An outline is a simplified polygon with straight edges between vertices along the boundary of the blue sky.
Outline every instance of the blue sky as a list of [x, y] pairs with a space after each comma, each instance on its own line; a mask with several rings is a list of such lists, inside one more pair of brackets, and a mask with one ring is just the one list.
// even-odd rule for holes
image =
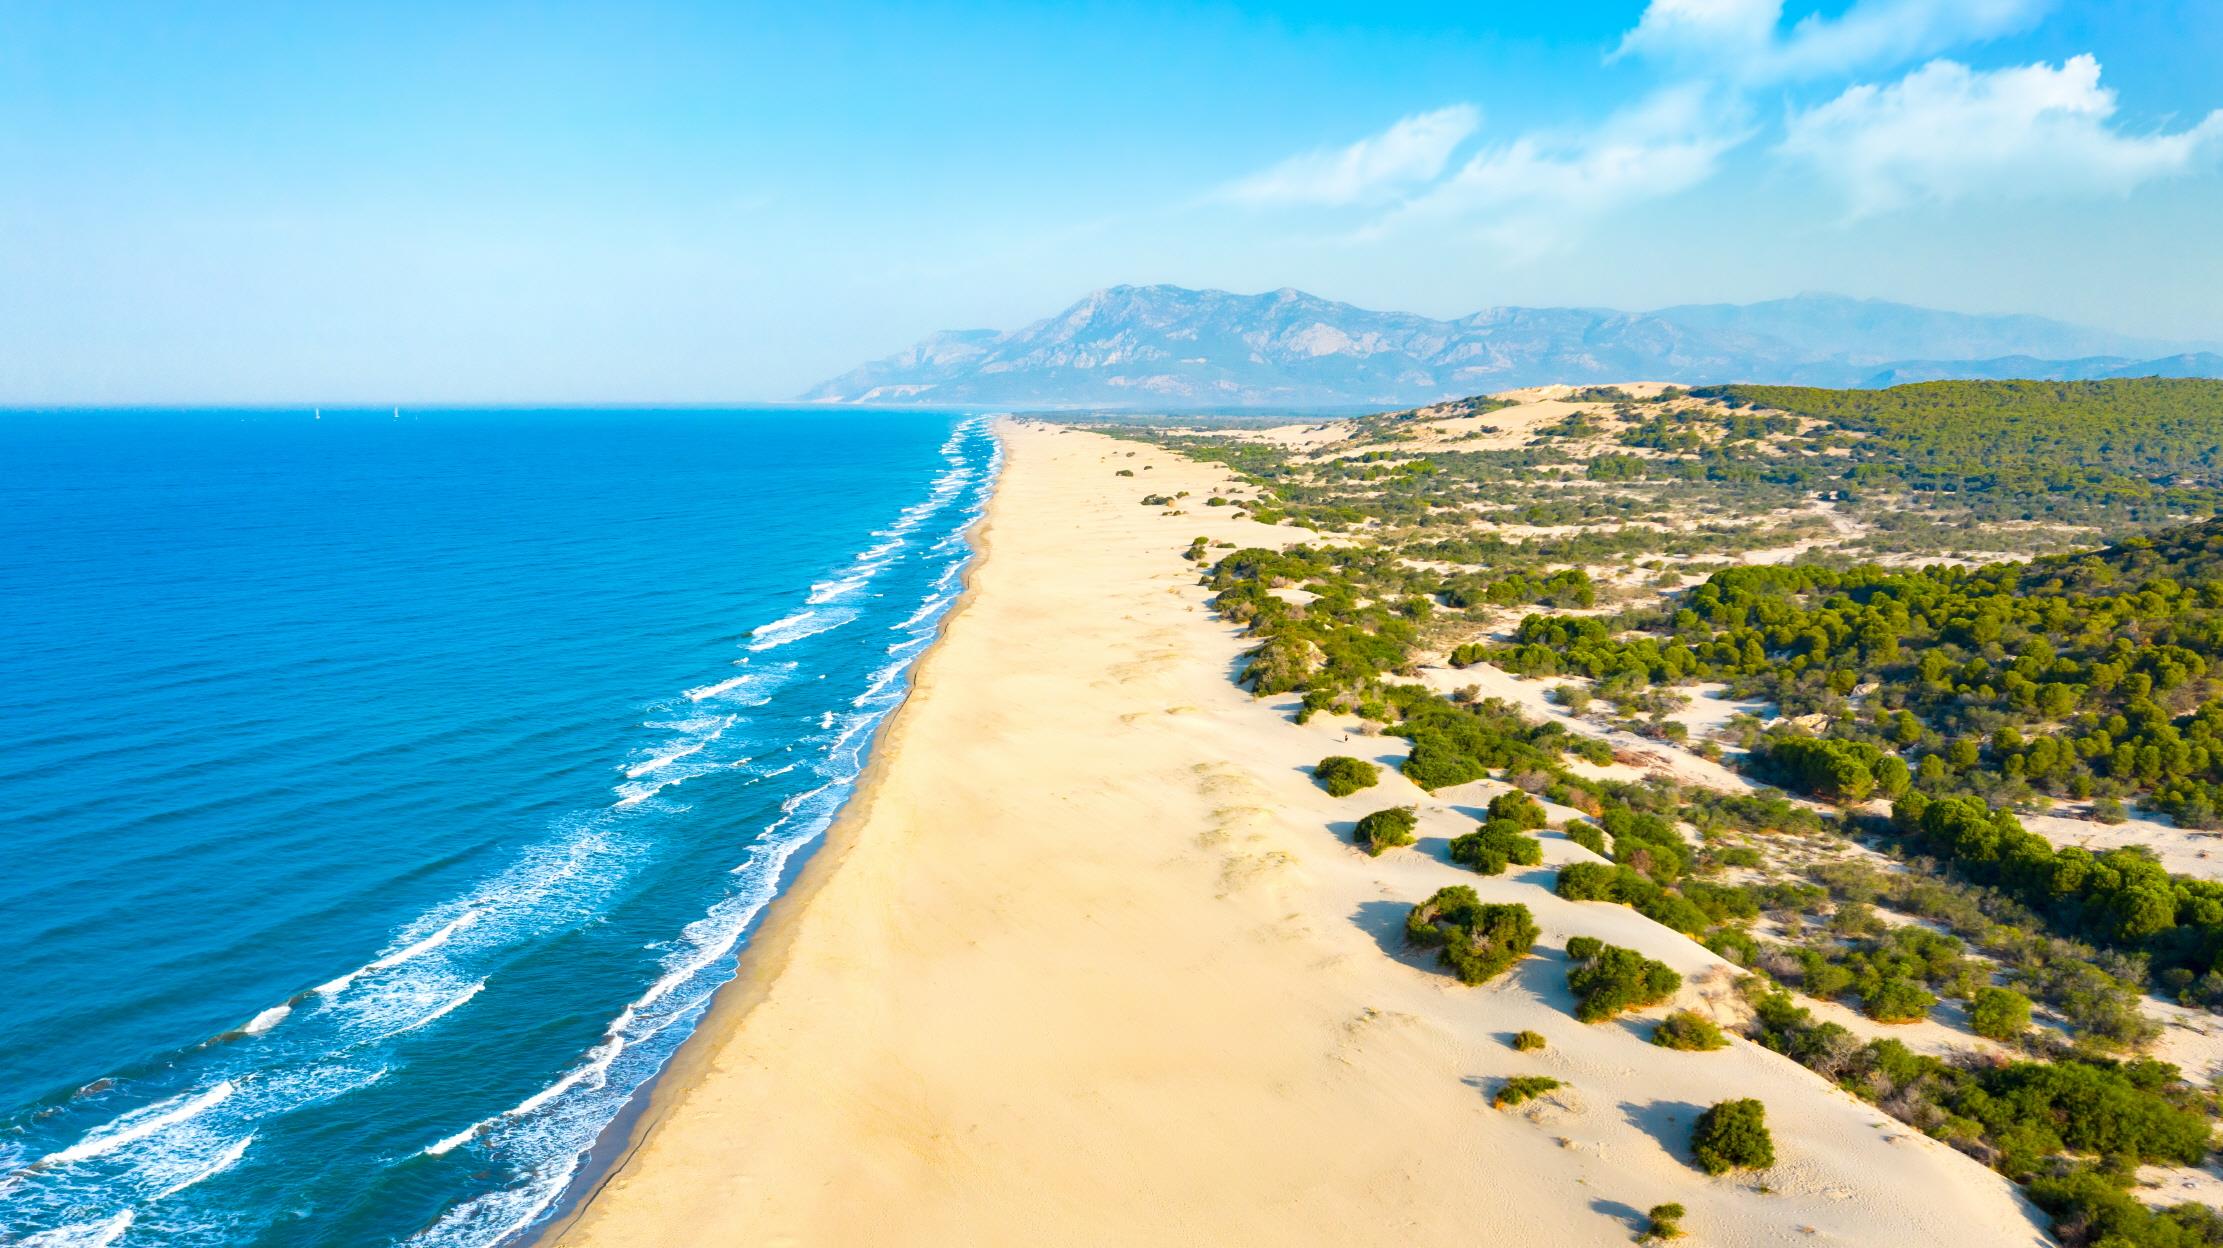
[[1771, 0], [1233, 6], [926, 4], [280, 5], [0, 1], [0, 403], [713, 400], [774, 399], [940, 327], [1016, 327], [1108, 283], [1159, 281], [1251, 291], [1289, 285], [1368, 306], [1452, 315], [1506, 303], [1648, 307], [1827, 290], [1977, 311], [2029, 311], [2162, 338], [2223, 339], [2223, 5], [2211, 0], [1854, 0], [1817, 6]]

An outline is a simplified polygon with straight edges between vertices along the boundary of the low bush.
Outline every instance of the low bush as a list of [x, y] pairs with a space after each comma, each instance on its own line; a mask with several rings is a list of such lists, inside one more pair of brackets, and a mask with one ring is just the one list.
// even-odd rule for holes
[[1714, 922], [1699, 906], [1681, 894], [1665, 888], [1632, 867], [1578, 861], [1560, 868], [1554, 890], [1563, 898], [1580, 901], [1605, 901], [1629, 905], [1653, 920], [1681, 932], [1694, 935], [1705, 932]]
[[2030, 1000], [2021, 993], [2009, 988], [1988, 986], [1978, 990], [1970, 1000], [1968, 1014], [1970, 1027], [1977, 1035], [2004, 1042], [2016, 1039], [2026, 1032], [2031, 1022], [2032, 1010]]
[[1548, 821], [1544, 808], [1535, 798], [1523, 791], [1515, 789], [1492, 798], [1486, 809], [1488, 822], [1505, 821], [1521, 831], [1545, 828]]
[[1516, 1051], [1525, 1052], [1541, 1051], [1547, 1044], [1546, 1038], [1540, 1033], [1533, 1030], [1522, 1030], [1514, 1035], [1511, 1040], [1511, 1045]]
[[1634, 950], [1608, 945], [1592, 937], [1576, 937], [1567, 942], [1567, 952], [1575, 961], [1568, 972], [1568, 984], [1577, 996], [1575, 1016], [1585, 1023], [1603, 1021], [1625, 1011], [1643, 1008], [1668, 999], [1682, 986], [1680, 975], [1664, 964], [1646, 957]]
[[1509, 864], [1532, 866], [1542, 863], [1542, 845], [1510, 821], [1493, 817], [1477, 831], [1453, 839], [1448, 848], [1453, 861], [1486, 875], [1500, 875]]
[[1694, 1157], [1705, 1173], [1718, 1175], [1734, 1169], [1763, 1169], [1773, 1165], [1775, 1159], [1771, 1135], [1766, 1124], [1764, 1105], [1756, 1099], [1744, 1098], [1717, 1103], [1701, 1115], [1693, 1129], [1692, 1148]]
[[1415, 945], [1440, 948], [1440, 961], [1464, 983], [1474, 985], [1486, 982], [1529, 954], [1539, 931], [1527, 906], [1518, 904], [1484, 904], [1469, 885], [1445, 887], [1409, 912], [1406, 928], [1408, 940]]
[[1313, 776], [1332, 796], [1343, 797], [1378, 784], [1379, 770], [1376, 765], [1348, 756], [1328, 756], [1313, 768]]
[[1515, 1106], [1563, 1086], [1560, 1080], [1547, 1076], [1516, 1076], [1506, 1079], [1492, 1099], [1492, 1107], [1503, 1108]]
[[1709, 1019], [1692, 1011], [1684, 1010], [1674, 1012], [1665, 1017], [1651, 1035], [1651, 1044], [1682, 1051], [1710, 1051], [1724, 1048], [1728, 1041], [1721, 1029]]
[[2223, 1212], [2190, 1201], [2167, 1209], [2150, 1208], [2122, 1188], [2120, 1181], [2089, 1167], [2071, 1167], [2063, 1173], [2035, 1178], [2027, 1189], [2032, 1202], [2053, 1217], [2055, 1234], [2064, 1244], [2110, 1248], [2209, 1248], [2223, 1244]]
[[1878, 981], [1872, 989], [1864, 993], [1861, 1001], [1863, 1013], [1876, 1021], [1895, 1024], [1915, 1022], [1925, 1018], [1938, 1001], [1937, 997], [1911, 980], [1900, 978], [1886, 978]]
[[1379, 856], [1385, 849], [1413, 844], [1416, 839], [1417, 815], [1412, 807], [1397, 807], [1374, 812], [1359, 820], [1353, 834], [1353, 841], [1372, 856]]
[[1669, 1241], [1681, 1238], [1685, 1233], [1680, 1224], [1687, 1212], [1684, 1206], [1678, 1203], [1664, 1203], [1653, 1207], [1646, 1212], [1647, 1224], [1640, 1236], [1640, 1242], [1653, 1243]]

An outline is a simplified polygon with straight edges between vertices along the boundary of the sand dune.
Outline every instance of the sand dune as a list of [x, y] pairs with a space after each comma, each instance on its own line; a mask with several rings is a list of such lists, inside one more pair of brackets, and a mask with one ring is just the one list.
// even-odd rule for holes
[[[1302, 770], [1327, 752], [1361, 752], [1394, 764], [1403, 743], [1291, 720], [1229, 683], [1242, 641], [1212, 618], [1180, 549], [1198, 534], [1248, 543], [1296, 538], [1202, 506], [1176, 516], [1138, 503], [1144, 492], [1212, 492], [1218, 472], [1088, 433], [1011, 429], [1009, 467], [990, 516], [989, 557], [880, 752], [872, 784], [744, 960], [744, 972], [661, 1087], [635, 1151], [559, 1238], [574, 1245], [1627, 1244], [1647, 1205], [1677, 1200], [1702, 1244], [2043, 1244], [2032, 1215], [2003, 1180], [1785, 1061], [1741, 1041], [1722, 1053], [1676, 1053], [1646, 1044], [1650, 1016], [1587, 1027], [1570, 1017], [1560, 943], [1577, 933], [1644, 948], [1689, 976], [1682, 1003], [1703, 1006], [1727, 993], [1727, 964], [1622, 907], [1564, 902], [1548, 893], [1552, 865], [1587, 852], [1548, 832], [1546, 866], [1484, 880], [1441, 858], [1494, 785], [1425, 796], [1398, 776], [1349, 800], [1328, 798]], [[1396, 933], [1409, 904], [1457, 881], [1532, 907], [1544, 932], [1539, 954], [1493, 985], [1466, 989], [1403, 949]], [[1760, 1175], [1710, 1180], [1687, 1164], [1688, 1126], [1708, 1103], [1760, 1096], [1773, 1121], [1780, 1164]], [[1422, 806], [1421, 843], [1371, 860], [1342, 840], [1359, 814], [1408, 801]], [[1489, 1108], [1499, 1081], [1524, 1072], [1557, 1075], [1568, 1089], [1514, 1111]], [[1516, 1054], [1505, 1039], [1525, 1027], [1549, 1037], [1544, 1053]]]

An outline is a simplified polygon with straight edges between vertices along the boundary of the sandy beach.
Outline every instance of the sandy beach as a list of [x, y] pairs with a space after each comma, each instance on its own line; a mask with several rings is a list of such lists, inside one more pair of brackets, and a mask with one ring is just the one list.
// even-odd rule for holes
[[[1645, 1042], [1660, 1010], [1588, 1027], [1572, 1019], [1561, 944], [1580, 933], [1643, 949], [1685, 974], [1680, 1005], [1728, 1012], [1730, 966], [1623, 906], [1565, 902], [1549, 892], [1554, 868], [1589, 852], [1547, 831], [1544, 866], [1480, 878], [1445, 861], [1445, 845], [1501, 786], [1486, 782], [1427, 795], [1396, 775], [1347, 800], [1321, 792], [1304, 770], [1330, 752], [1398, 762], [1405, 744], [1322, 718], [1296, 726], [1282, 700], [1255, 701], [1230, 681], [1244, 641], [1213, 616], [1182, 549], [1193, 537], [1276, 546], [1302, 536], [1201, 505], [1226, 483], [1221, 471], [1099, 435], [1007, 424], [1007, 461], [969, 593], [880, 746], [868, 785], [743, 957], [742, 971], [659, 1086], [626, 1157], [552, 1239], [571, 1246], [1145, 1244], [1628, 1244], [1651, 1204], [1682, 1202], [1696, 1243], [2040, 1245], [2039, 1221], [2005, 1180], [1747, 1041], [1715, 1053], [1674, 1052]], [[1532, 908], [1543, 933], [1536, 955], [1490, 986], [1467, 989], [1401, 945], [1408, 906], [1455, 882]], [[1688, 1129], [1706, 1105], [1744, 1095], [1766, 1102], [1779, 1162], [1761, 1173], [1709, 1179], [1689, 1163]], [[1397, 803], [1420, 807], [1420, 844], [1373, 860], [1347, 844], [1353, 819]], [[1551, 1074], [1568, 1086], [1516, 1110], [1490, 1108], [1502, 1079]], [[1544, 1052], [1517, 1054], [1507, 1042], [1521, 1028], [1545, 1034]], [[1174, 514], [1139, 499], [1188, 490]]]

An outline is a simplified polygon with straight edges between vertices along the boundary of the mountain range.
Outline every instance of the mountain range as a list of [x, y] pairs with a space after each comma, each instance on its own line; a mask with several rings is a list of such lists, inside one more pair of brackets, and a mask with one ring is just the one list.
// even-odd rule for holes
[[1654, 380], [1696, 384], [1742, 381], [1841, 386], [1877, 386], [1948, 377], [2074, 379], [2148, 375], [2223, 376], [2223, 347], [2131, 337], [2028, 315], [1978, 315], [1818, 293], [1750, 304], [1683, 305], [1636, 313], [1599, 308], [1493, 307], [1453, 320], [1364, 309], [1289, 289], [1254, 295], [1155, 285], [1112, 287], [1092, 293], [1056, 315], [1014, 331], [950, 330], [813, 387], [802, 400], [823, 403], [1180, 409], [1399, 406], [1530, 385]]

